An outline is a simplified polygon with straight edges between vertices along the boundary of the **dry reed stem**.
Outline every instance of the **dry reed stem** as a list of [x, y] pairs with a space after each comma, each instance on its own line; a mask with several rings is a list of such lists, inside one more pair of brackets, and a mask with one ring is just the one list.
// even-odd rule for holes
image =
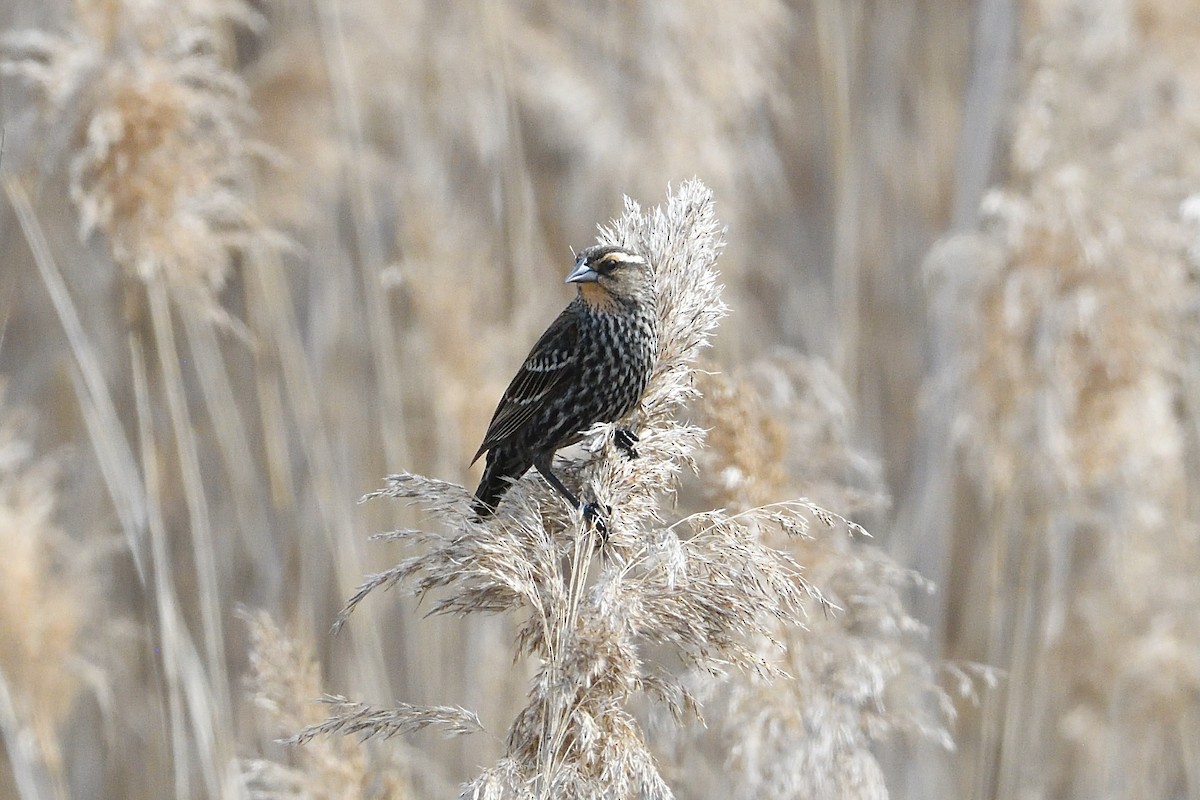
[[4, 176], [5, 191], [16, 212], [43, 282], [52, 301], [73, 353], [78, 374], [76, 394], [88, 429], [89, 437], [140, 578], [145, 581], [143, 543], [146, 526], [146, 502], [131, 447], [123, 433], [111, 392], [103, 373], [99, 357], [84, 330], [78, 310], [52, 254], [27, 194], [19, 182]]
[[199, 759], [197, 773], [211, 796], [231, 791], [237, 784], [237, 775], [233, 772], [229, 738], [223, 735], [229, 722], [223, 718], [221, 703], [227, 698], [213, 698], [209, 674], [187, 628], [174, 578], [168, 530], [161, 505], [162, 485], [155, 435], [151, 417], [146, 361], [139, 336], [129, 336], [143, 474], [147, 496], [154, 598], [158, 619], [161, 664], [166, 677], [172, 753], [172, 774], [176, 797], [188, 797], [192, 795], [193, 759]]

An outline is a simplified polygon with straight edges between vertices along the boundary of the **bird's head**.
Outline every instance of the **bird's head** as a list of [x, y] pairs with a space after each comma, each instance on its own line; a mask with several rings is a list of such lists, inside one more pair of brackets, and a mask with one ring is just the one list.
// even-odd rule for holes
[[593, 308], [603, 311], [616, 310], [619, 306], [651, 300], [653, 291], [652, 273], [646, 259], [622, 247], [611, 245], [596, 245], [583, 250], [577, 257], [572, 271], [565, 282], [578, 284], [581, 297]]

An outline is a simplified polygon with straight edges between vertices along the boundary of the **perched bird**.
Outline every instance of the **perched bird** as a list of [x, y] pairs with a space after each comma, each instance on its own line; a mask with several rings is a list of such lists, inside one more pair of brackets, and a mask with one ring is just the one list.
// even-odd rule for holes
[[[626, 414], [638, 403], [647, 384], [658, 349], [658, 327], [652, 271], [644, 258], [618, 246], [602, 245], [587, 248], [579, 254], [565, 282], [579, 285], [577, 296], [540, 337], [502, 397], [472, 463], [487, 452], [484, 474], [476, 491], [475, 512], [482, 519], [492, 514], [511, 483], [533, 466], [552, 487], [593, 522], [599, 511], [593, 503], [583, 505], [550, 469], [556, 451], [581, 439], [583, 431], [596, 422], [613, 422]], [[623, 430], [616, 436], [617, 444], [632, 457], [635, 434]], [[596, 523], [604, 534], [602, 519]]]

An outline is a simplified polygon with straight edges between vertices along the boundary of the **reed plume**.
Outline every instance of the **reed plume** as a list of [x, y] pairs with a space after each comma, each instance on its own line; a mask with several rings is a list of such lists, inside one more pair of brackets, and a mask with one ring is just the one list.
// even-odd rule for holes
[[[794, 529], [800, 512], [790, 507], [696, 514], [667, 524], [664, 504], [702, 441], [704, 431], [675, 417], [696, 394], [693, 364], [725, 312], [714, 266], [724, 243], [708, 189], [693, 179], [671, 194], [663, 207], [647, 213], [630, 200], [623, 217], [600, 231], [600, 240], [643, 254], [654, 267], [661, 329], [660, 357], [640, 406], [625, 423], [639, 431], [638, 459], [619, 457], [612, 442], [613, 424], [595, 425], [584, 438], [583, 456], [562, 467], [569, 480], [612, 508], [607, 541], [599, 545], [586, 525], [542, 482], [529, 475], [512, 487], [495, 517], [482, 524], [472, 518], [470, 493], [464, 487], [407, 473], [391, 477], [386, 488], [370, 496], [413, 499], [442, 525], [435, 531], [400, 530], [381, 537], [419, 546], [419, 552], [364, 584], [337, 623], [373, 590], [403, 583], [420, 596], [433, 593], [431, 614], [514, 613], [521, 615], [516, 651], [538, 663], [529, 702], [510, 727], [504, 756], [463, 789], [466, 797], [672, 797], [629, 705], [636, 694], [649, 694], [680, 717], [697, 709], [692, 691], [663, 664], [646, 656], [646, 645], [664, 646], [697, 671], [719, 675], [731, 669], [771, 675], [781, 673], [751, 642], [772, 639], [776, 621], [799, 623], [804, 602], [815, 595], [794, 559], [763, 544], [753, 531], [760, 525]], [[428, 711], [422, 720], [403, 710], [401, 730], [447, 720], [446, 712]], [[345, 727], [347, 716], [333, 717], [324, 729]]]
[[[58, 464], [50, 458], [36, 456], [27, 429], [28, 419], [7, 408], [0, 409], [0, 551], [5, 555], [0, 561], [0, 702], [0, 742], [17, 791], [22, 796], [62, 796], [66, 789], [66, 769], [61, 750], [59, 728], [68, 718], [88, 668], [81, 633], [86, 625], [102, 626], [88, 610], [97, 589], [86, 558], [87, 552], [56, 525], [58, 498]], [[0, 770], [0, 791], [9, 781]]]
[[1166, 0], [1151, 2], [1041, 2], [1033, 4], [1033, 31], [1021, 54], [1024, 79], [1016, 110], [1008, 178], [984, 197], [979, 231], [952, 238], [930, 252], [927, 269], [932, 295], [957, 355], [933, 384], [938, 404], [951, 411], [976, 524], [964, 526], [966, 559], [947, 590], [949, 607], [977, 609], [948, 632], [968, 654], [1008, 671], [1004, 690], [987, 699], [975, 787], [978, 796], [1016, 797], [1049, 795], [1097, 798], [1194, 796], [1198, 790], [1200, 661], [1197, 519], [1195, 507], [1197, 404], [1197, 219], [1200, 162], [1190, 155], [1200, 127], [1194, 99], [1200, 91], [1193, 8]]
[[[367, 744], [347, 738], [323, 738], [302, 749], [242, 761], [242, 770], [250, 798], [280, 800], [284, 798], [357, 799], [400, 800], [417, 796], [398, 752], [390, 755], [368, 748]], [[246, 689], [268, 727], [264, 732], [272, 739], [280, 733], [318, 724], [324, 715], [323, 706], [317, 701], [323, 694], [323, 675], [310, 643], [281, 629], [266, 612], [242, 612], [241, 616], [247, 625], [250, 637], [250, 671], [246, 679]], [[279, 750], [277, 743], [267, 742], [263, 750]]]
[[[899, 565], [858, 525], [824, 509], [841, 508], [845, 514], [882, 520], [889, 506], [878, 464], [851, 445], [851, 400], [835, 374], [823, 360], [782, 349], [723, 374], [706, 372], [699, 382], [698, 421], [708, 429], [707, 446], [699, 453], [699, 488], [706, 500], [743, 514], [756, 507], [796, 510], [790, 525], [754, 527], [763, 544], [788, 553], [805, 568], [805, 577], [830, 605], [807, 615], [802, 626], [779, 618], [758, 646], [786, 675], [771, 681], [755, 673], [733, 673], [719, 683], [695, 674], [692, 685], [702, 686], [709, 727], [676, 735], [677, 773], [695, 793], [715, 791], [736, 798], [887, 798], [888, 790], [876, 751], [886, 741], [905, 748], [929, 740], [949, 751], [955, 710], [945, 677], [957, 677], [953, 690], [973, 694], [980, 684], [967, 669], [932, 662], [925, 652], [928, 631], [909, 609], [910, 595], [934, 589], [916, 573]], [[704, 756], [715, 744], [729, 753], [723, 769], [714, 769]]]
[[229, 25], [258, 25], [262, 20], [244, 3], [165, 3], [122, 4], [83, 2], [70, 27], [58, 34], [30, 30], [5, 35], [2, 71], [25, 78], [42, 93], [48, 123], [77, 129], [81, 135], [69, 159], [70, 197], [77, 210], [81, 236], [103, 233], [114, 259], [130, 277], [142, 282], [163, 281], [177, 300], [224, 317], [216, 298], [227, 280], [233, 254], [246, 246], [254, 235], [264, 233], [245, 195], [254, 145], [245, 135], [249, 119], [245, 84], [224, 63]]

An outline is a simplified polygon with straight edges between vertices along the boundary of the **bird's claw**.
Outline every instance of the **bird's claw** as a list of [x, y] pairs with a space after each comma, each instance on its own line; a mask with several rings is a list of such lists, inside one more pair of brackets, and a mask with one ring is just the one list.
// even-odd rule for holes
[[615, 431], [613, 437], [614, 445], [630, 459], [635, 459], [640, 456], [634, 446], [640, 439], [635, 432], [631, 430], [622, 428]]
[[594, 528], [599, 536], [602, 542], [607, 542], [609, 532], [607, 526], [606, 517], [612, 514], [612, 507], [604, 504], [602, 513], [600, 504], [593, 502], [588, 502], [583, 505], [582, 510], [583, 519], [588, 526]]

